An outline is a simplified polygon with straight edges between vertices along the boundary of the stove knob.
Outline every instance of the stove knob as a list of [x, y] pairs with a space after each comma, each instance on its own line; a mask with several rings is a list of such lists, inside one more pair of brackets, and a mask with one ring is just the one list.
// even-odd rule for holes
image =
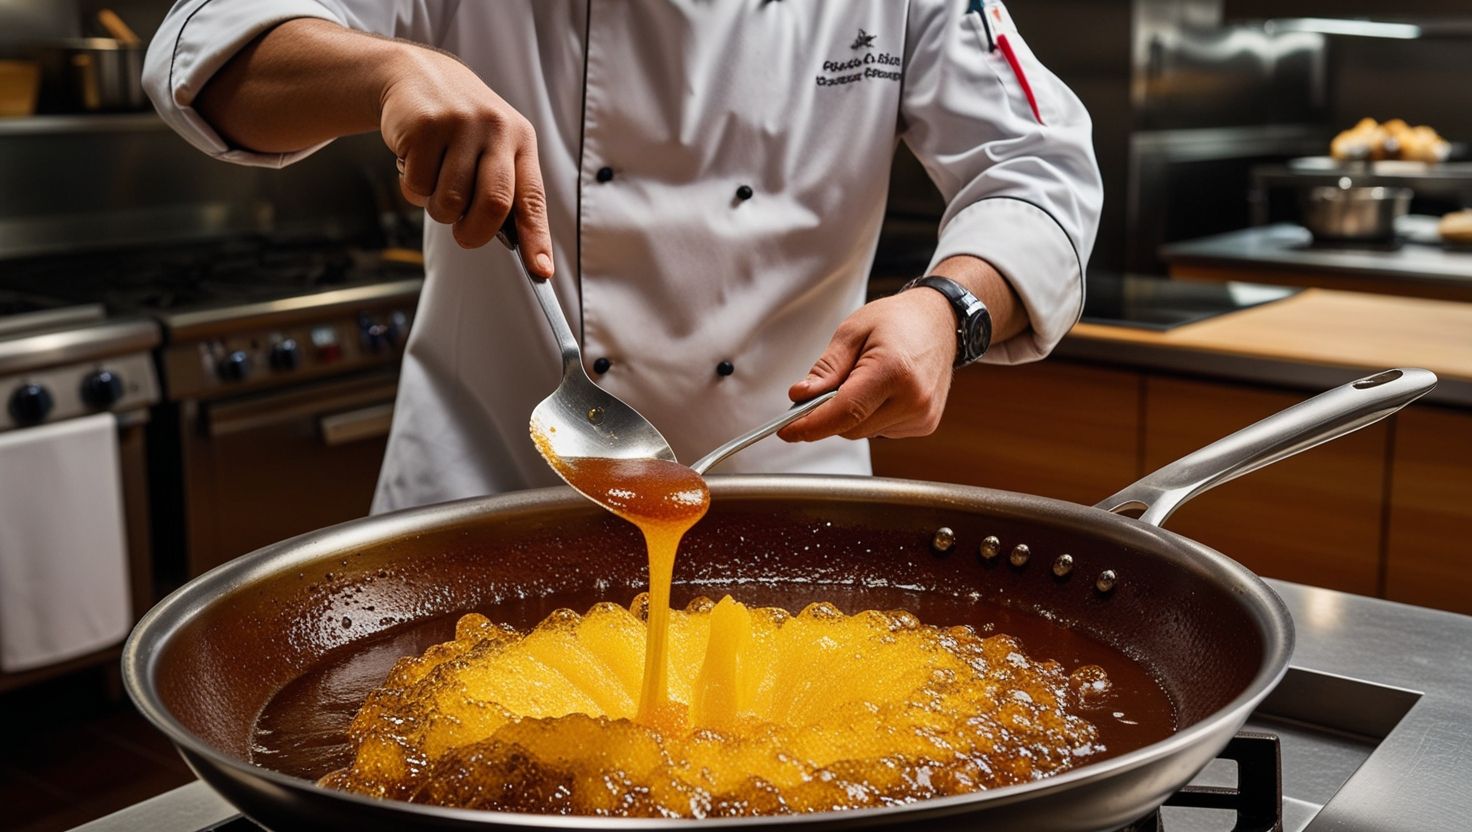
[[300, 366], [301, 360], [300, 350], [296, 341], [289, 338], [276, 342], [271, 349], [269, 359], [270, 365], [273, 369], [287, 371], [296, 369]]
[[229, 353], [219, 360], [216, 369], [217, 373], [221, 379], [234, 382], [243, 381], [249, 375], [251, 367], [250, 357], [246, 352], [238, 350]]
[[393, 340], [389, 327], [381, 323], [373, 323], [363, 328], [364, 342], [371, 353], [382, 353], [392, 346]]
[[25, 384], [15, 390], [9, 401], [9, 412], [15, 422], [21, 425], [32, 425], [42, 422], [49, 414], [54, 406], [53, 398], [47, 389], [37, 384]]
[[391, 314], [389, 322], [389, 339], [395, 347], [403, 345], [409, 329], [408, 316], [402, 311], [396, 311]]
[[83, 401], [92, 408], [100, 410], [107, 409], [120, 400], [125, 392], [122, 378], [110, 370], [103, 369], [95, 372], [85, 377], [82, 382], [80, 394]]

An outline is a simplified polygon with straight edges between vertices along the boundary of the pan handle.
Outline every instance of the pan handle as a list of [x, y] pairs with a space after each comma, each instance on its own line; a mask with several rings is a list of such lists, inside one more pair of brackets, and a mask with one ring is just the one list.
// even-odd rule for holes
[[1094, 506], [1115, 513], [1140, 512], [1137, 519], [1159, 527], [1179, 506], [1208, 489], [1369, 425], [1391, 415], [1432, 390], [1438, 379], [1429, 370], [1410, 368], [1388, 370], [1349, 383], [1304, 401], [1213, 443], [1159, 469]]

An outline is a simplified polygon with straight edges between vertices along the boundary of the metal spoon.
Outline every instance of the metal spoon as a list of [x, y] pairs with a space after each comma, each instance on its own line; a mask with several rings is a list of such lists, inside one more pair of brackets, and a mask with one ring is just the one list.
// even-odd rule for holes
[[556, 459], [596, 457], [627, 459], [649, 458], [678, 461], [668, 442], [650, 422], [633, 408], [595, 384], [584, 370], [580, 348], [549, 281], [531, 275], [526, 269], [519, 248], [519, 237], [512, 217], [508, 217], [497, 237], [509, 248], [517, 267], [529, 282], [558, 344], [562, 361], [562, 379], [556, 390], [537, 405], [531, 414], [530, 431], [539, 450], [555, 470], [562, 471]]
[[730, 456], [746, 448], [808, 413], [837, 395], [838, 390], [834, 390], [793, 405], [790, 409], [778, 417], [754, 429], [723, 444], [689, 466], [692, 470], [701, 475]]
[[[596, 457], [626, 459], [652, 458], [678, 462], [668, 442], [650, 422], [629, 405], [596, 385], [584, 370], [579, 344], [548, 281], [531, 275], [524, 266], [513, 217], [508, 217], [497, 237], [506, 245], [523, 276], [528, 280], [557, 341], [562, 360], [562, 379], [557, 389], [533, 409], [529, 429], [538, 449], [551, 466], [562, 475], [556, 459]], [[730, 456], [771, 434], [835, 396], [836, 390], [798, 404], [775, 419], [716, 448], [690, 467], [700, 475]]]

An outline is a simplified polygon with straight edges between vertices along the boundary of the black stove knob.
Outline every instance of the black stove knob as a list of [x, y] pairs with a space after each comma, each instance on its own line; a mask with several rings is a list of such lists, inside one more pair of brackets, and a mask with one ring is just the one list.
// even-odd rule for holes
[[100, 410], [107, 409], [120, 400], [125, 392], [122, 378], [110, 370], [103, 369], [90, 374], [83, 379], [80, 394], [83, 401], [90, 407]]
[[225, 355], [217, 364], [216, 371], [220, 378], [227, 381], [237, 382], [245, 380], [249, 374], [251, 369], [250, 356], [245, 351], [236, 350]]
[[50, 413], [54, 404], [53, 398], [47, 389], [37, 384], [25, 384], [15, 390], [9, 401], [9, 412], [15, 422], [21, 425], [33, 425], [42, 422]]
[[300, 366], [301, 358], [299, 346], [294, 339], [287, 338], [277, 342], [272, 346], [269, 357], [270, 366], [276, 370], [295, 370]]
[[393, 338], [389, 326], [381, 323], [371, 322], [363, 327], [363, 334], [364, 342], [369, 351], [373, 353], [381, 353], [393, 346]]
[[391, 343], [395, 346], [403, 345], [409, 329], [409, 322], [407, 314], [402, 311], [395, 311], [390, 315], [388, 334]]

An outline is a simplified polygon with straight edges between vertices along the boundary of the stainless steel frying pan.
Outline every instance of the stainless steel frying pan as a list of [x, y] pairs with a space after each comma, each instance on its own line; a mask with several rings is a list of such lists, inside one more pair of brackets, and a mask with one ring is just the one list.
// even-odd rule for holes
[[[874, 603], [875, 593], [922, 610], [934, 599], [976, 599], [1042, 615], [1119, 648], [1152, 671], [1176, 705], [1178, 732], [1144, 748], [1029, 784], [887, 808], [793, 816], [692, 821], [543, 816], [438, 808], [344, 794], [250, 763], [252, 730], [263, 705], [281, 688], [310, 670], [416, 622], [478, 610], [522, 625], [536, 623], [538, 603], [630, 597], [646, 580], [638, 533], [566, 489], [533, 491], [435, 506], [356, 521], [265, 548], [213, 570], [172, 594], [144, 617], [127, 643], [122, 663], [127, 690], [145, 716], [170, 737], [194, 771], [259, 823], [273, 829], [521, 829], [546, 827], [609, 830], [766, 826], [1090, 830], [1117, 828], [1151, 812], [1217, 754], [1287, 669], [1293, 642], [1292, 622], [1278, 597], [1251, 572], [1222, 554], [1157, 526], [1181, 503], [1217, 484], [1384, 418], [1430, 390], [1436, 378], [1424, 369], [1381, 372], [1309, 400], [1175, 462], [1093, 507], [1003, 491], [884, 479], [792, 476], [712, 477], [713, 510], [689, 535], [675, 574], [677, 595], [710, 594], [715, 587], [796, 609], [820, 596], [853, 607]], [[934, 546], [941, 526], [951, 546]]]

